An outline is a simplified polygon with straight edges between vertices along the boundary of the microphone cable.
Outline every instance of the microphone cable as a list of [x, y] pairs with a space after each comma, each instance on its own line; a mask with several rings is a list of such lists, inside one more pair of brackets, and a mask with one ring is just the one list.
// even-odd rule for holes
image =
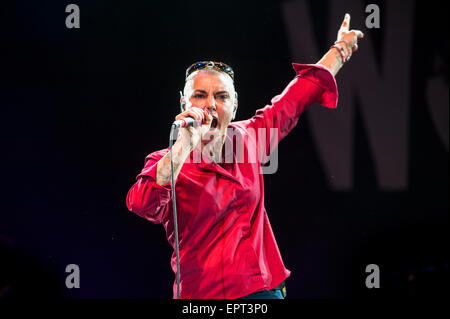
[[176, 266], [177, 270], [176, 274], [177, 288], [177, 299], [180, 299], [180, 265], [179, 250], [178, 227], [177, 217], [176, 198], [175, 184], [174, 175], [173, 154], [172, 150], [173, 146], [173, 135], [177, 126], [173, 125], [171, 127], [169, 142], [170, 157], [171, 169], [171, 178], [172, 194], [173, 208], [174, 230], [175, 241], [176, 259]]
[[[177, 299], [180, 299], [180, 270], [179, 243], [177, 215], [176, 200], [176, 196], [174, 175], [173, 154], [172, 150], [173, 146], [173, 141], [177, 139], [174, 138], [174, 134], [179, 126], [175, 122], [171, 127], [169, 141], [170, 160], [171, 166], [171, 178], [172, 194], [173, 208], [174, 230], [175, 242], [176, 260], [176, 264], [177, 273], [176, 271], [177, 291]], [[191, 125], [195, 127], [196, 123], [192, 119], [191, 123], [186, 122], [186, 126]]]

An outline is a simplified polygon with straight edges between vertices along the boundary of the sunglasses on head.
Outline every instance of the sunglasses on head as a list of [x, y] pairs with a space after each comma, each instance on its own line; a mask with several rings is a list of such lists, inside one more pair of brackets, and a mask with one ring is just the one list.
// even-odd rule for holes
[[197, 62], [193, 64], [187, 68], [186, 73], [185, 80], [191, 74], [196, 71], [206, 69], [214, 69], [218, 71], [223, 72], [229, 75], [232, 79], [234, 82], [234, 72], [232, 68], [226, 64], [222, 62], [208, 61], [200, 61], [202, 62]]

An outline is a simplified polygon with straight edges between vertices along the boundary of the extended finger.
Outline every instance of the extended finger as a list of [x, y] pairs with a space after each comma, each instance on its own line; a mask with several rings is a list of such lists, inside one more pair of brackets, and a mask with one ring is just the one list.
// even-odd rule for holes
[[350, 26], [350, 14], [346, 13], [344, 17], [344, 19], [340, 29], [341, 33], [343, 31], [348, 31]]

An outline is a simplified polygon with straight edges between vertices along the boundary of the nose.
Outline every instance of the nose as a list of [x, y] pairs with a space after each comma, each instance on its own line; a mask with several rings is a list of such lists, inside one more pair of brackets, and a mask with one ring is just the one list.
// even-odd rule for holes
[[214, 96], [210, 96], [206, 99], [206, 103], [204, 107], [206, 109], [209, 111], [217, 109], [216, 108], [216, 104]]

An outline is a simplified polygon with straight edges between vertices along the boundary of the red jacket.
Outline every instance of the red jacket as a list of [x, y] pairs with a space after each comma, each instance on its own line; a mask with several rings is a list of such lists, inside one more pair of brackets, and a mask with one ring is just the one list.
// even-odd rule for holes
[[[264, 205], [264, 193], [263, 176], [260, 170], [260, 161], [239, 160], [234, 149], [233, 162], [220, 165], [216, 163], [195, 162], [195, 150], [183, 165], [176, 182], [176, 186], [180, 256], [180, 298], [218, 298], [235, 299], [262, 289], [273, 289], [290, 275], [290, 271], [285, 268]], [[307, 107], [316, 102], [330, 108], [336, 108], [338, 95], [335, 79], [327, 69], [319, 65], [308, 65], [292, 64], [297, 74], [281, 94], [272, 99], [272, 104], [256, 111], [255, 115], [248, 120], [230, 123], [229, 128], [233, 130], [234, 139], [240, 139], [247, 154], [256, 154], [261, 145], [252, 138], [259, 129], [278, 128], [278, 135], [276, 139], [266, 138], [266, 149], [271, 149], [294, 128], [300, 115]], [[157, 163], [169, 150], [165, 149], [150, 154], [146, 157], [145, 166], [127, 195], [127, 206], [129, 210], [154, 223], [163, 223], [170, 246], [175, 247], [173, 217], [170, 185], [164, 186], [157, 185], [155, 181]], [[176, 255], [174, 250], [171, 261], [172, 268], [176, 273]], [[173, 287], [174, 299], [176, 296], [176, 280]]]

